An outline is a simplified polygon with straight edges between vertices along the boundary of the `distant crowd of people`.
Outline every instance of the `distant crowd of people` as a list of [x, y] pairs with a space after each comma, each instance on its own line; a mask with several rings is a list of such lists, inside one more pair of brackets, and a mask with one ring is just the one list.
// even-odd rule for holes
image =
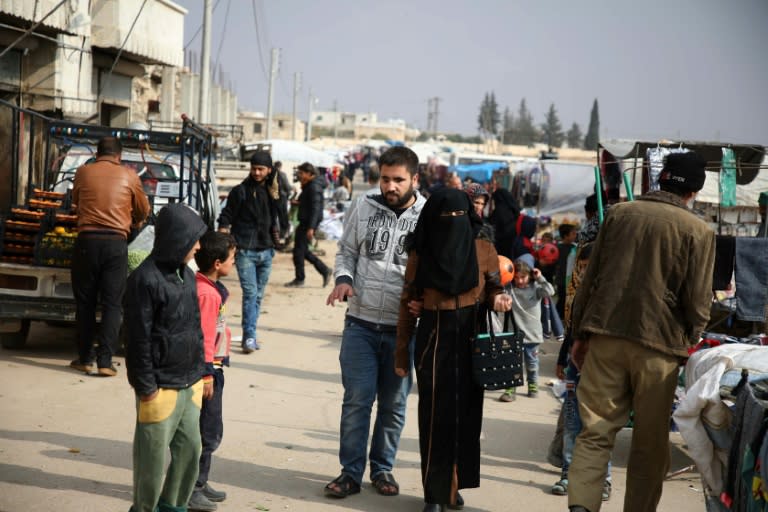
[[[296, 173], [301, 185], [293, 247], [294, 279], [285, 286], [305, 286], [304, 260], [315, 266], [324, 287], [334, 280], [326, 304], [347, 303], [339, 356], [343, 388], [339, 440], [340, 474], [323, 488], [328, 497], [343, 498], [359, 493], [367, 470], [373, 488], [384, 497], [398, 495], [401, 488], [393, 473], [414, 374], [418, 382], [418, 423], [424, 512], [463, 508], [461, 490], [480, 486], [480, 444], [484, 390], [472, 377], [473, 338], [488, 329], [489, 310], [492, 323], [510, 315], [523, 335], [523, 361], [527, 397], [538, 397], [539, 347], [547, 336], [564, 339], [555, 372], [567, 384], [562, 410], [547, 459], [563, 471], [551, 493], [568, 496], [569, 510], [597, 512], [612, 493], [610, 460], [616, 434], [633, 414], [633, 436], [628, 466], [624, 510], [655, 511], [669, 461], [668, 426], [680, 362], [709, 319], [715, 234], [687, 208], [705, 182], [704, 163], [693, 153], [669, 154], [660, 178], [660, 189], [631, 202], [609, 205], [597, 193], [585, 199], [585, 221], [580, 225], [560, 224], [557, 236], [537, 237], [537, 219], [524, 214], [507, 190], [462, 181], [454, 174], [420, 192], [418, 157], [409, 148], [401, 146], [356, 158], [348, 179], [361, 167], [371, 188], [348, 204], [333, 271], [310, 250], [325, 205], [317, 168], [305, 162]], [[282, 246], [290, 191], [268, 152], [255, 152], [248, 177], [230, 192], [215, 232], [209, 230], [192, 209], [180, 204], [167, 205], [156, 217], [153, 253], [124, 282], [127, 376], [136, 393], [133, 512], [184, 510], [214, 511], [227, 495], [208, 484], [212, 455], [222, 440], [222, 398], [225, 366], [229, 366], [231, 337], [225, 316], [228, 291], [221, 281], [235, 266], [242, 291], [242, 354], [261, 349], [257, 323], [276, 248]], [[114, 252], [123, 258], [126, 230], [146, 219], [146, 207], [132, 180], [125, 177], [119, 224], [102, 226], [99, 215], [81, 216], [94, 224], [77, 238], [81, 262], [73, 264], [73, 278], [83, 272], [83, 261], [99, 262]], [[102, 376], [117, 373], [111, 363], [114, 329], [109, 321], [95, 337], [88, 307], [95, 300], [88, 286], [78, 298], [80, 353], [72, 368], [90, 372], [95, 357]], [[75, 181], [79, 210], [86, 212], [94, 200], [88, 180], [107, 166], [119, 166], [119, 149], [110, 140], [100, 143], [98, 162], [79, 168]], [[513, 402], [519, 395], [513, 386], [499, 394], [500, 401]], [[511, 260], [514, 270], [500, 268], [500, 255]], [[113, 283], [117, 305], [122, 298], [122, 288]], [[197, 274], [186, 265], [194, 258]], [[96, 353], [90, 339], [99, 339]]]

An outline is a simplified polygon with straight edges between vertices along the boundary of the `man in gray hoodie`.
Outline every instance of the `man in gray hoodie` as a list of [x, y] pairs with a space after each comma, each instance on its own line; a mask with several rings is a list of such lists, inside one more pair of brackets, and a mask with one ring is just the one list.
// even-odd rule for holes
[[373, 402], [378, 401], [377, 412], [370, 450], [370, 477], [375, 488], [383, 495], [397, 495], [400, 488], [391, 473], [405, 418], [406, 399], [412, 384], [412, 378], [399, 378], [394, 371], [394, 353], [397, 321], [407, 256], [405, 245], [406, 236], [414, 229], [425, 200], [415, 189], [418, 182], [418, 156], [407, 147], [394, 147], [382, 154], [379, 162], [381, 173], [380, 194], [368, 194], [355, 201], [355, 206], [349, 210], [338, 249], [334, 273], [336, 286], [326, 301], [331, 306], [337, 301], [349, 301], [339, 358], [344, 389], [340, 431], [340, 446], [339, 457], [343, 472], [325, 487], [326, 495], [342, 498], [359, 492], [366, 464], [366, 453]]

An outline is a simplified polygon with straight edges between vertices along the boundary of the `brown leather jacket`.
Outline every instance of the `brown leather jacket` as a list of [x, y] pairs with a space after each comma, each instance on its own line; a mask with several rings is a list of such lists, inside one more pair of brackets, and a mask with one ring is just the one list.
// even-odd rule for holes
[[419, 257], [413, 250], [409, 254], [405, 274], [403, 290], [401, 294], [399, 316], [397, 328], [395, 355], [395, 368], [408, 368], [409, 354], [409, 344], [416, 327], [416, 319], [409, 311], [408, 302], [412, 300], [423, 300], [423, 310], [453, 310], [485, 302], [488, 306], [492, 307], [496, 296], [504, 292], [499, 280], [499, 266], [498, 257], [493, 244], [483, 239], [476, 239], [475, 243], [479, 273], [478, 285], [474, 288], [457, 296], [451, 296], [434, 289], [418, 290], [413, 284], [418, 266]]
[[88, 231], [105, 230], [119, 232], [128, 237], [132, 225], [139, 226], [145, 221], [149, 213], [149, 204], [138, 176], [132, 169], [123, 166], [107, 158], [98, 158], [95, 162], [81, 166], [75, 175], [72, 197], [78, 216], [78, 228], [79, 232]]

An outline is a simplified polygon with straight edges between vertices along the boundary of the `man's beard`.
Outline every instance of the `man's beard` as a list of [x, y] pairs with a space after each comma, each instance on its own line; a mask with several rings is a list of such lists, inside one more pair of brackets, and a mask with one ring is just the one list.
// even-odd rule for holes
[[385, 196], [388, 206], [392, 208], [402, 208], [413, 198], [414, 194], [414, 189], [412, 184], [407, 191], [401, 196], [397, 196], [396, 193], [389, 192]]

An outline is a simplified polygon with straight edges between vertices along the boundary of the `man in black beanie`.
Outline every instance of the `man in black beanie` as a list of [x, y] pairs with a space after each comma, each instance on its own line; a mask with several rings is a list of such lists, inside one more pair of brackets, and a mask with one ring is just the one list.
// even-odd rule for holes
[[599, 232], [587, 270], [575, 297], [572, 311], [573, 361], [582, 372], [577, 394], [583, 427], [574, 449], [568, 488], [570, 510], [597, 512], [600, 508], [606, 469], [617, 433], [628, 423], [630, 409], [635, 412], [624, 505], [624, 511], [655, 511], [662, 493], [662, 484], [669, 465], [668, 430], [679, 365], [687, 355], [687, 347], [697, 342], [709, 319], [715, 249], [715, 232], [687, 208], [705, 182], [705, 163], [693, 152], [669, 154], [660, 176], [660, 190], [643, 195], [637, 201], [617, 204], [611, 207]]
[[255, 151], [250, 160], [251, 167], [249, 176], [241, 183], [233, 188], [228, 195], [227, 202], [219, 218], [219, 231], [233, 234], [237, 244], [235, 262], [242, 291], [242, 351], [247, 354], [260, 349], [260, 342], [257, 336], [257, 325], [261, 304], [270, 274], [279, 230], [278, 219], [278, 202], [269, 195], [267, 181], [274, 178], [272, 158], [268, 151]]

